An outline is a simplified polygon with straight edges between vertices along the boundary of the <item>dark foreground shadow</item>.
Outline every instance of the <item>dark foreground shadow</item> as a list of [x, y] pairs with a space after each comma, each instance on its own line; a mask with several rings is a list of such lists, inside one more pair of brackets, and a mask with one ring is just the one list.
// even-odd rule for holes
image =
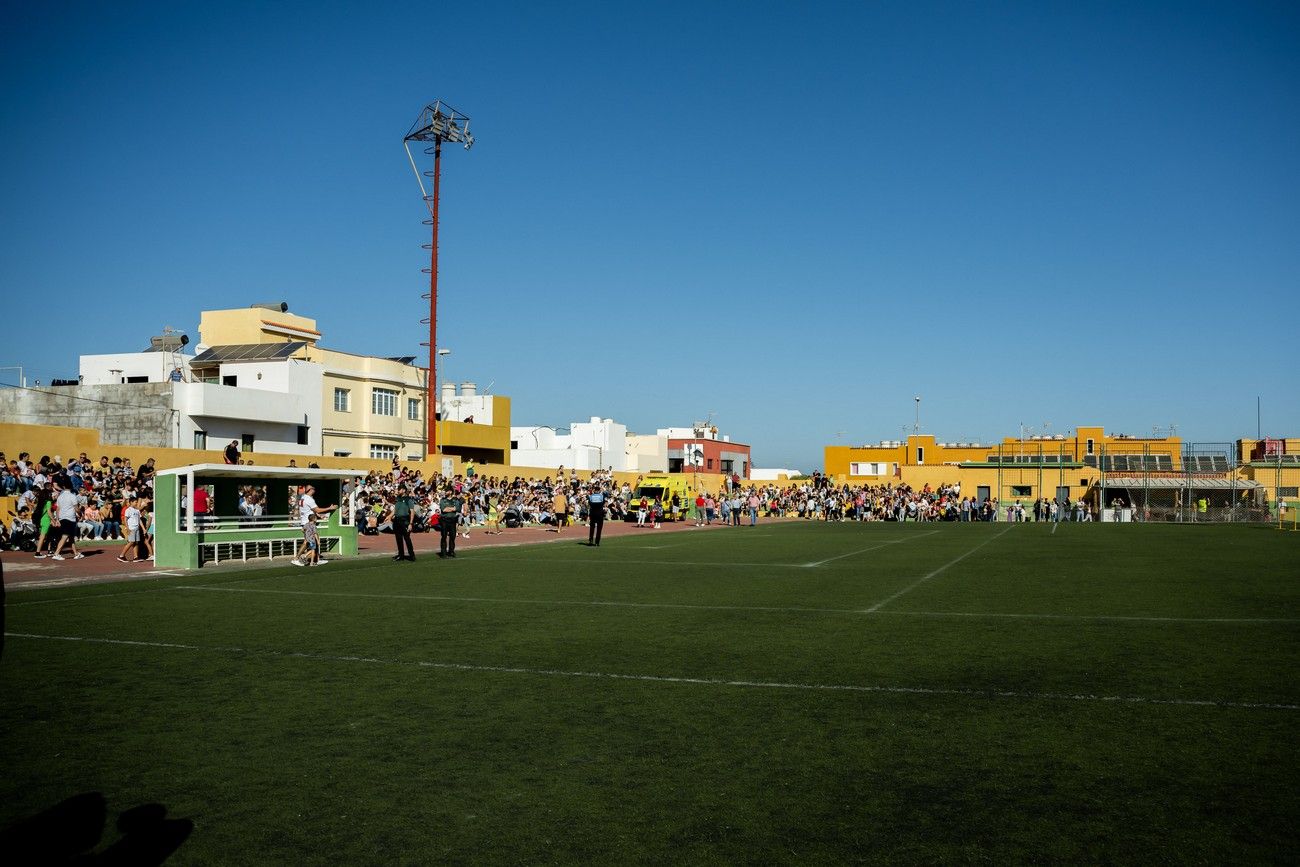
[[116, 827], [122, 836], [106, 849], [95, 851], [101, 842], [108, 813], [106, 800], [102, 794], [94, 792], [74, 796], [40, 813], [20, 821], [0, 832], [0, 863], [14, 867], [24, 865], [161, 865], [187, 840], [193, 830], [193, 823], [187, 819], [168, 819], [166, 808], [159, 804], [147, 804], [128, 809], [119, 815]]

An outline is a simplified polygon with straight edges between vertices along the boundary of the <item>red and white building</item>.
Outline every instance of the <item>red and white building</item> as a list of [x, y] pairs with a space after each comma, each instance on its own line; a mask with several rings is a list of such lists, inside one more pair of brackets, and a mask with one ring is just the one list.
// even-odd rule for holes
[[716, 427], [660, 428], [656, 435], [667, 438], [668, 472], [689, 472], [693, 471], [734, 475], [746, 480], [751, 479], [752, 463], [751, 446], [731, 441], [730, 436], [720, 436]]

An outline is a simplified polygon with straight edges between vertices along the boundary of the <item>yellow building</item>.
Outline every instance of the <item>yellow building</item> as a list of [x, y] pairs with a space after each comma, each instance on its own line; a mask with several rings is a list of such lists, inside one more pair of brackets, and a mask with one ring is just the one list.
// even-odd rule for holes
[[[221, 359], [255, 355], [257, 345], [282, 344], [281, 356], [321, 366], [321, 453], [326, 456], [411, 460], [426, 460], [426, 444], [427, 368], [416, 365], [414, 356], [384, 358], [354, 354], [321, 346], [316, 320], [288, 312], [285, 304], [202, 312], [199, 327], [201, 352], [190, 365], [195, 380], [221, 383]], [[461, 395], [451, 383], [444, 385], [438, 425], [438, 453], [486, 463], [508, 464], [510, 452], [510, 400], [505, 397], [476, 395], [469, 383]]]
[[1069, 498], [1075, 500], [1087, 496], [1099, 481], [1102, 472], [1176, 472], [1182, 470], [1182, 440], [1178, 437], [1135, 437], [1106, 433], [1102, 426], [1081, 426], [1071, 436], [1009, 437], [998, 443], [941, 442], [933, 435], [911, 435], [904, 441], [886, 441], [868, 446], [825, 446], [825, 473], [838, 482], [854, 484], [891, 484], [899, 481], [920, 489], [923, 485], [960, 484], [964, 493], [1004, 501]]

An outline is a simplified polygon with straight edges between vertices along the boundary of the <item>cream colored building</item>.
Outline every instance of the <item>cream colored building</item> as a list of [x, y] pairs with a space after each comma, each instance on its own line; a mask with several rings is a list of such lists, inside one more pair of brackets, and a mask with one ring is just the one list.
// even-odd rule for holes
[[[238, 386], [238, 381], [223, 382], [222, 361], [260, 355], [267, 344], [276, 344], [279, 357], [320, 365], [321, 371], [321, 454], [328, 456], [410, 460], [425, 460], [427, 372], [412, 356], [386, 358], [353, 354], [320, 346], [321, 335], [314, 319], [288, 312], [284, 304], [201, 312], [200, 343], [190, 371], [196, 380]], [[464, 397], [456, 396], [454, 384], [446, 393], [453, 399], [437, 425], [440, 454], [493, 463], [509, 463], [510, 399], [476, 394], [469, 383]]]

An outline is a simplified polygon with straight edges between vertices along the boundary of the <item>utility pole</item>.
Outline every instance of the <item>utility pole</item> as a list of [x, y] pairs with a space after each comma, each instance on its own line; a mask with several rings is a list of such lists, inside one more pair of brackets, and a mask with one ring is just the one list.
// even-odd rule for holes
[[[429, 363], [426, 384], [426, 411], [427, 429], [426, 456], [433, 456], [437, 452], [436, 367], [438, 350], [436, 341], [440, 164], [442, 142], [462, 143], [467, 151], [473, 146], [474, 139], [469, 130], [470, 118], [438, 101], [425, 107], [404, 139], [404, 146], [422, 192], [422, 197], [431, 216], [424, 224], [431, 226], [431, 243], [425, 246], [430, 250], [429, 291], [423, 297], [429, 300], [429, 317], [421, 322], [428, 324]], [[433, 170], [421, 172], [417, 167], [410, 148], [412, 142], [433, 143], [423, 149], [424, 154], [433, 155]], [[432, 192], [426, 191], [424, 177], [432, 177]]]

